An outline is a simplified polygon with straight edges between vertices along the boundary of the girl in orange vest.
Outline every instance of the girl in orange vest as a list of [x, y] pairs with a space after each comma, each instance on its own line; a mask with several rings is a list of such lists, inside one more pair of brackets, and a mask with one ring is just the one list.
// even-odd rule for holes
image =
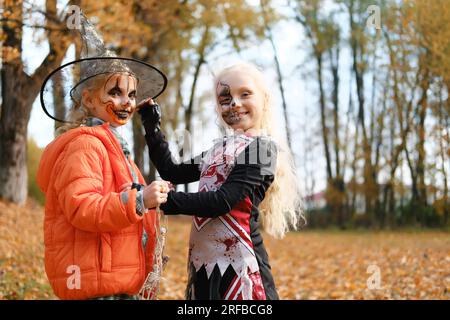
[[[46, 195], [44, 232], [45, 236], [45, 270], [55, 294], [62, 299], [135, 299], [152, 267], [158, 221], [153, 209], [167, 200], [168, 184], [164, 181], [156, 181], [147, 186], [139, 170], [130, 157], [130, 151], [118, 128], [127, 124], [136, 110], [136, 99], [144, 97], [155, 97], [163, 91], [166, 85], [166, 78], [159, 70], [141, 61], [117, 57], [103, 47], [103, 43], [91, 24], [83, 16], [83, 58], [64, 65], [52, 72], [43, 84], [41, 92], [41, 103], [44, 110], [51, 118], [66, 123], [57, 130], [58, 137], [46, 147], [40, 162], [37, 179], [40, 187]], [[69, 84], [62, 92], [70, 96], [74, 106], [66, 116], [52, 112], [48, 106], [55, 103], [53, 86], [57, 78], [60, 84]], [[74, 84], [72, 78], [78, 74], [78, 79]]]

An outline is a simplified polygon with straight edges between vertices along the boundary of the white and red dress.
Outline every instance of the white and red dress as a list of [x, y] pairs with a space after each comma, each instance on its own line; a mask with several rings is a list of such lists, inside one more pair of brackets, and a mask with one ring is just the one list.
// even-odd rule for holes
[[186, 299], [262, 300], [278, 298], [267, 255], [259, 229], [260, 217], [258, 207], [274, 178], [274, 170], [276, 163], [276, 145], [266, 137], [251, 137], [243, 134], [225, 137], [218, 140], [210, 150], [188, 162], [177, 164], [173, 160], [166, 141], [161, 131], [146, 136], [150, 157], [163, 179], [171, 181], [176, 184], [192, 182], [199, 180], [199, 193], [169, 192], [168, 201], [160, 206], [165, 214], [185, 214], [193, 216], [190, 236], [188, 269], [189, 277], [186, 293]]

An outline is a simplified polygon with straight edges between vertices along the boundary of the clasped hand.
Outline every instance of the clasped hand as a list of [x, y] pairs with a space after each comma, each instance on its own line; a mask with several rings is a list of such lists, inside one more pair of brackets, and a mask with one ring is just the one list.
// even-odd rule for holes
[[[143, 196], [144, 204], [145, 208], [154, 208], [158, 206], [163, 203], [167, 202], [168, 192], [174, 189], [173, 185], [167, 181], [162, 180], [158, 181], [154, 181], [149, 185], [145, 186], [143, 189]], [[121, 192], [123, 192], [131, 189], [131, 183], [127, 183], [121, 186]]]

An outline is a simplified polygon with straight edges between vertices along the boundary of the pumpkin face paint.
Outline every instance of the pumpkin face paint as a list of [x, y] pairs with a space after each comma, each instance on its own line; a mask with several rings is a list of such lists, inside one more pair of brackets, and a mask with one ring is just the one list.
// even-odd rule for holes
[[95, 92], [91, 107], [90, 108], [91, 114], [109, 123], [115, 127], [125, 125], [130, 119], [136, 109], [136, 95], [137, 79], [132, 75], [119, 73], [117, 74], [113, 74], [106, 78], [104, 85]]

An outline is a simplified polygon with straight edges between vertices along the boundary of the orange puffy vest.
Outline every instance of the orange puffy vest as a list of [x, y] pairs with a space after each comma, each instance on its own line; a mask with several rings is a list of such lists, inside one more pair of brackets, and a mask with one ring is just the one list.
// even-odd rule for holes
[[[58, 137], [46, 147], [40, 162], [37, 177], [38, 184], [46, 196], [44, 230], [46, 274], [55, 293], [60, 299], [82, 299], [117, 294], [137, 294], [151, 268], [155, 244], [155, 226], [157, 219], [153, 209], [141, 216], [136, 213], [136, 189], [127, 191], [129, 197], [121, 197], [120, 188], [123, 184], [132, 182], [132, 176], [118, 140], [108, 128], [109, 122], [99, 126], [72, 129]], [[147, 231], [148, 239], [145, 252], [142, 243], [143, 227]], [[146, 184], [135, 164], [130, 160], [132, 166], [139, 178], [140, 183]], [[125, 204], [121, 198], [128, 198]]]

